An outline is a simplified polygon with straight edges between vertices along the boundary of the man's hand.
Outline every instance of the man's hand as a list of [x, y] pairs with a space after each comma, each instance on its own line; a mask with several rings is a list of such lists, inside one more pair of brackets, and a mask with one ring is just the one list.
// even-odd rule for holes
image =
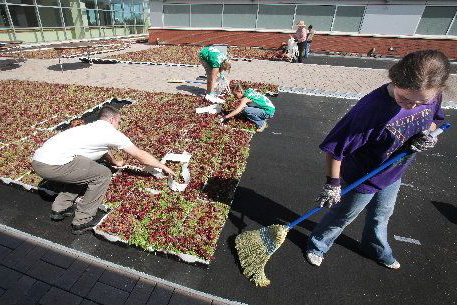
[[112, 161], [113, 165], [117, 167], [121, 167], [125, 165], [125, 163], [123, 159], [118, 160], [114, 159]]
[[337, 186], [329, 184], [325, 184], [323, 188], [323, 189], [319, 195], [315, 200], [321, 207], [326, 207], [330, 208], [333, 204], [336, 204], [340, 202], [341, 198], [341, 186]]
[[438, 138], [431, 135], [429, 130], [426, 130], [416, 137], [412, 139], [410, 146], [410, 149], [415, 152], [421, 152], [432, 148], [437, 144]]
[[169, 176], [177, 177], [176, 173], [172, 170], [169, 168], [167, 167], [163, 169]]

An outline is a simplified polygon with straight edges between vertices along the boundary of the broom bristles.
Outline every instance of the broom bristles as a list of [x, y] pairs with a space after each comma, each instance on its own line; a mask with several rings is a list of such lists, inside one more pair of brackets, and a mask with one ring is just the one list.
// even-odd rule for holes
[[235, 246], [237, 250], [240, 262], [244, 275], [256, 284], [256, 286], [264, 287], [270, 285], [270, 280], [266, 277], [264, 269], [266, 264], [273, 253], [279, 248], [286, 238], [289, 228], [283, 225], [273, 225], [257, 230], [244, 232], [236, 237], [235, 242]]

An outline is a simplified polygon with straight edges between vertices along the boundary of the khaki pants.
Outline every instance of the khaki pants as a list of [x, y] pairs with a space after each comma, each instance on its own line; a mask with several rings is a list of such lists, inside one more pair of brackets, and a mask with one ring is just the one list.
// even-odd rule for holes
[[52, 206], [52, 210], [58, 212], [62, 211], [73, 205], [75, 200], [86, 185], [87, 187], [83, 200], [77, 204], [74, 218], [71, 224], [78, 225], [83, 224], [92, 220], [96, 213], [98, 208], [104, 201], [105, 195], [111, 180], [111, 172], [107, 167], [85, 157], [81, 156], [76, 156], [73, 161], [63, 165], [49, 165], [33, 160], [32, 167], [38, 175], [45, 179], [64, 183], [63, 189], [56, 198]]

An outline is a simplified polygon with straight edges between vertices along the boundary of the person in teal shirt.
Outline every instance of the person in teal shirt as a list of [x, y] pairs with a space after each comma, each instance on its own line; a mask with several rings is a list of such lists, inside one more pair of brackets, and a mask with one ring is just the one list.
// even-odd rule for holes
[[255, 124], [257, 128], [256, 131], [261, 133], [267, 126], [267, 120], [273, 117], [275, 113], [275, 107], [271, 101], [264, 95], [250, 88], [244, 89], [242, 85], [238, 83], [235, 86], [232, 91], [235, 97], [240, 100], [240, 102], [236, 109], [231, 112], [222, 118], [221, 123], [229, 119], [242, 112], [247, 118]]
[[202, 64], [205, 69], [207, 80], [207, 88], [206, 93], [209, 95], [213, 94], [216, 83], [216, 81], [218, 74], [224, 72], [224, 71], [229, 72], [231, 67], [226, 55], [216, 48], [212, 46], [204, 47], [200, 52], [200, 60]]

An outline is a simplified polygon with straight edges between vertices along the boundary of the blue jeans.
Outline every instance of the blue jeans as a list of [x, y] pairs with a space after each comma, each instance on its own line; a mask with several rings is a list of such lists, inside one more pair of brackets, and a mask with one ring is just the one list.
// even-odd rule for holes
[[271, 118], [272, 116], [268, 114], [264, 110], [260, 108], [246, 106], [243, 110], [244, 115], [258, 127], [256, 128], [258, 128], [262, 127], [265, 122], [265, 120]]
[[304, 57], [307, 58], [309, 57], [309, 53], [311, 44], [311, 42], [305, 42], [305, 44]]
[[387, 227], [389, 219], [393, 212], [401, 181], [399, 178], [398, 180], [382, 190], [374, 194], [365, 194], [352, 191], [343, 196], [342, 200], [339, 204], [333, 205], [310, 235], [307, 246], [308, 250], [316, 255], [323, 256], [330, 248], [338, 236], [342, 233], [343, 229], [353, 221], [366, 206], [367, 210], [364, 228], [361, 241], [361, 250], [368, 256], [384, 264], [392, 264], [395, 260], [387, 239]]

